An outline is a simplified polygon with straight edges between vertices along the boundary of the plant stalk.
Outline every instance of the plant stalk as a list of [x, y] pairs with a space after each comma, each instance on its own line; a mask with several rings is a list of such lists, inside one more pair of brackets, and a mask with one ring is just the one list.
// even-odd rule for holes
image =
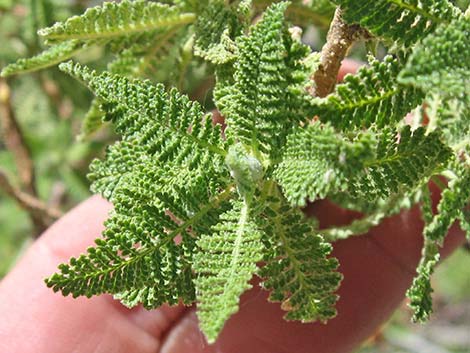
[[316, 85], [311, 89], [311, 95], [319, 97], [325, 97], [333, 91], [336, 83], [338, 74], [343, 60], [346, 56], [353, 43], [361, 38], [369, 39], [372, 36], [364, 29], [357, 24], [350, 25], [344, 22], [342, 15], [342, 10], [338, 7], [336, 10], [327, 35], [327, 40], [321, 51], [321, 60], [319, 68], [312, 77]]

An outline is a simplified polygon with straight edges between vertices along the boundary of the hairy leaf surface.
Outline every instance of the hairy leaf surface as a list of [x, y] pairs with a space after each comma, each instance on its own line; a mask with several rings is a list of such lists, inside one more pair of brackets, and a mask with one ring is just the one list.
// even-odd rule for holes
[[193, 22], [195, 18], [194, 14], [188, 13], [180, 13], [179, 8], [163, 4], [140, 0], [134, 1], [125, 0], [119, 3], [111, 2], [105, 2], [103, 5], [88, 9], [83, 15], [71, 17], [64, 22], [57, 23], [51, 27], [42, 30], [38, 33], [51, 41], [77, 39], [82, 40], [100, 38], [110, 38], [122, 36], [127, 36], [134, 33], [142, 32], [164, 27], [178, 25]]
[[21, 58], [15, 63], [9, 65], [4, 68], [1, 73], [1, 76], [5, 77], [17, 74], [21, 74], [39, 70], [45, 68], [55, 65], [70, 58], [81, 51], [89, 47], [88, 43], [75, 40], [69, 40], [53, 46], [31, 58]]
[[470, 173], [468, 167], [460, 165], [456, 165], [455, 172], [455, 178], [449, 182], [449, 187], [443, 191], [441, 200], [438, 205], [436, 215], [432, 215], [430, 198], [428, 196], [426, 211], [424, 212], [426, 224], [424, 231], [424, 237], [425, 241], [421, 260], [417, 270], [417, 275], [410, 289], [408, 290], [407, 295], [410, 299], [410, 306], [414, 311], [413, 320], [419, 322], [425, 322], [429, 317], [432, 312], [432, 299], [431, 295], [433, 291], [431, 285], [430, 278], [439, 260], [439, 247], [442, 246], [444, 239], [449, 229], [456, 219], [462, 217], [465, 212], [464, 207], [470, 202]]
[[[240, 37], [237, 41], [239, 49], [239, 54], [234, 66], [234, 84], [232, 88], [219, 92], [216, 103], [228, 121], [227, 137], [237, 140], [249, 146], [255, 151], [277, 154], [279, 148], [284, 144], [286, 135], [296, 124], [307, 119], [306, 107], [310, 97], [305, 89], [307, 73], [302, 61], [308, 55], [308, 48], [297, 41], [293, 40], [284, 21], [284, 12], [288, 3], [283, 2], [272, 5], [265, 13], [262, 19], [252, 27], [249, 35]], [[222, 97], [221, 93], [227, 94]]]
[[195, 283], [198, 303], [198, 315], [201, 327], [210, 343], [214, 342], [225, 322], [232, 314], [238, 311], [239, 296], [251, 286], [248, 282], [257, 270], [256, 262], [262, 259], [263, 244], [260, 239], [262, 235], [254, 220], [253, 211], [247, 202], [238, 201], [233, 203], [233, 209], [222, 215], [218, 224], [213, 227], [210, 234], [203, 234], [197, 243], [200, 250], [196, 256], [194, 266], [197, 276]]
[[382, 63], [375, 59], [369, 67], [362, 67], [356, 75], [346, 75], [344, 83], [337, 85], [333, 93], [325, 98], [315, 98], [312, 114], [319, 116], [322, 121], [328, 122], [341, 129], [360, 128], [369, 127], [375, 124], [378, 128], [394, 124], [403, 119], [405, 115], [421, 103], [425, 95], [419, 90], [404, 86], [397, 82], [397, 76], [402, 67], [401, 61], [388, 55]]
[[269, 297], [270, 301], [282, 302], [281, 308], [287, 311], [285, 319], [306, 322], [320, 321], [324, 322], [337, 314], [334, 306], [339, 296], [333, 293], [337, 290], [342, 277], [336, 270], [338, 266], [337, 260], [333, 258], [328, 258], [332, 248], [313, 228], [311, 223], [304, 219], [304, 215], [298, 210], [292, 209], [285, 201], [277, 200], [277, 202], [271, 202], [269, 212], [273, 213], [265, 227], [268, 248], [264, 257], [265, 264], [261, 271], [260, 276], [264, 278], [262, 286], [271, 292]]
[[326, 197], [330, 193], [348, 191], [353, 197], [378, 198], [386, 198], [404, 188], [411, 190], [425, 180], [442, 169], [451, 156], [449, 148], [443, 144], [438, 132], [426, 136], [422, 128], [415, 130], [412, 134], [409, 127], [405, 127], [398, 136], [394, 131], [385, 129], [377, 133], [369, 132], [352, 141], [338, 134], [330, 127], [315, 123], [304, 128], [296, 129], [289, 138], [283, 156], [283, 160], [277, 167], [274, 174], [289, 201], [297, 205], [304, 205], [307, 199], [313, 200]]
[[356, 0], [333, 0], [333, 2], [339, 5], [343, 10], [343, 16], [349, 22], [359, 24], [367, 29], [377, 36], [399, 42], [405, 46], [409, 46], [420, 40], [423, 36], [434, 31], [437, 26], [442, 23], [448, 23], [457, 16], [461, 16], [461, 11], [448, 0], [424, 0], [420, 1], [412, 0], [366, 0], [358, 3]]
[[418, 45], [414, 48], [413, 53], [406, 66], [399, 76], [399, 81], [405, 84], [409, 84], [428, 92], [433, 92], [442, 95], [459, 96], [467, 94], [470, 88], [470, 18], [461, 16], [454, 20], [449, 24], [442, 25], [432, 34], [427, 37]]
[[233, 39], [240, 34], [243, 28], [242, 23], [235, 8], [227, 6], [223, 0], [213, 1], [212, 6], [207, 6], [199, 16], [195, 24], [195, 32], [196, 38], [194, 50], [195, 54], [215, 64], [222, 64], [233, 60], [236, 56], [236, 46]]
[[[116, 127], [116, 131], [123, 136], [123, 144], [117, 144], [104, 162], [93, 162], [91, 178], [93, 182], [96, 177], [99, 184], [93, 184], [95, 191], [102, 192], [104, 197], [111, 197], [113, 186], [123, 175], [123, 170], [110, 173], [120, 161], [129, 161], [118, 168], [129, 168], [141, 158], [153, 160], [155, 163], [182, 166], [190, 170], [198, 170], [202, 175], [212, 170], [212, 180], [218, 180], [224, 172], [224, 158], [226, 153], [219, 128], [213, 126], [210, 118], [204, 115], [198, 103], [189, 101], [187, 97], [180, 94], [174, 89], [167, 93], [162, 85], [154, 85], [147, 81], [130, 80], [126, 78], [106, 73], [98, 75], [84, 67], [70, 64], [63, 64], [61, 68], [74, 75], [88, 85], [100, 99], [107, 103], [107, 119], [112, 121]], [[123, 146], [135, 146], [130, 150], [126, 147], [122, 152]], [[139, 154], [134, 148], [140, 149]], [[107, 178], [102, 177], [107, 174]]]

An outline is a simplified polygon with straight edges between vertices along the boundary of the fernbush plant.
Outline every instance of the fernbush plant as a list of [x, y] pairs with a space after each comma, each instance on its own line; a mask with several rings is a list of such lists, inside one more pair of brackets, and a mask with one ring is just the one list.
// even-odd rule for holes
[[[2, 70], [4, 76], [37, 70], [65, 60], [92, 46], [107, 46], [116, 55], [103, 73], [70, 61], [58, 66], [88, 87], [97, 96], [84, 124], [83, 137], [111, 121], [121, 139], [107, 149], [105, 159], [93, 161], [89, 176], [93, 189], [115, 205], [102, 236], [88, 252], [59, 266], [59, 272], [45, 280], [51, 289], [76, 297], [111, 293], [129, 307], [142, 303], [148, 310], [166, 303], [197, 303], [200, 325], [210, 343], [216, 339], [226, 320], [238, 310], [239, 296], [250, 287], [250, 278], [259, 276], [272, 301], [281, 302], [287, 320], [326, 321], [335, 316], [336, 291], [341, 281], [337, 260], [330, 256], [333, 241], [364, 233], [387, 216], [420, 202], [425, 223], [423, 252], [415, 279], [408, 293], [416, 322], [426, 320], [432, 311], [430, 277], [439, 258], [439, 248], [455, 219], [470, 234], [470, 214], [465, 207], [470, 199], [469, 139], [470, 113], [470, 16], [448, 0], [298, 1], [264, 1], [182, 0], [154, 2], [125, 0], [119, 3], [106, 3], [39, 32], [51, 47], [34, 58], [20, 60]], [[345, 226], [319, 230], [316, 219], [306, 219], [301, 210], [307, 202], [329, 197], [344, 207], [363, 212], [363, 218]], [[389, 53], [381, 61], [370, 54], [370, 63], [334, 87], [337, 71], [351, 44], [359, 38], [383, 44]], [[324, 23], [335, 11], [325, 46], [320, 54], [301, 43], [301, 29], [290, 24]], [[209, 85], [216, 108], [225, 119], [226, 128], [213, 123], [210, 103], [193, 101], [180, 91], [214, 76], [216, 81]], [[436, 214], [432, 210], [428, 184], [433, 179], [443, 190]], [[414, 110], [411, 125], [403, 118]], [[147, 77], [176, 87], [137, 78]]]

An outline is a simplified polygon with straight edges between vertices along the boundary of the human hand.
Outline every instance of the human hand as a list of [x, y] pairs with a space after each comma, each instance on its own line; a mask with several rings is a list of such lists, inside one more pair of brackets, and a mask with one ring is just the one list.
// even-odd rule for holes
[[[344, 279], [339, 292], [341, 298], [337, 306], [339, 315], [326, 325], [285, 322], [279, 304], [266, 302], [267, 293], [256, 288], [243, 295], [239, 312], [229, 320], [216, 343], [210, 347], [205, 343], [193, 309], [179, 306], [171, 308], [165, 306], [153, 311], [147, 311], [140, 307], [128, 310], [108, 296], [104, 295], [90, 299], [82, 298], [74, 299], [55, 294], [43, 284], [43, 279], [55, 271], [57, 265], [84, 251], [101, 232], [103, 223], [111, 206], [100, 198], [93, 197], [76, 208], [55, 224], [32, 246], [13, 270], [0, 284], [0, 311], [3, 315], [0, 324], [0, 352], [17, 353], [67, 352], [88, 353], [92, 352], [165, 353], [254, 352], [258, 353], [297, 352], [348, 353], [375, 331], [401, 302], [411, 282], [420, 254], [422, 242], [421, 232], [423, 225], [416, 207], [397, 216], [388, 219], [365, 235], [335, 243], [333, 255], [339, 259]], [[306, 212], [318, 216], [322, 226], [349, 223], [357, 214], [339, 209], [327, 201], [311, 205]], [[444, 248], [445, 255], [464, 241], [461, 233], [454, 225]]]
[[[379, 325], [385, 321], [402, 300], [405, 292], [411, 282], [420, 253], [422, 224], [417, 207], [386, 220], [367, 235], [335, 243], [334, 255], [340, 259], [340, 269], [345, 278], [339, 291], [338, 316], [327, 324], [304, 324], [284, 321], [278, 304], [266, 302], [266, 293], [256, 288], [242, 296], [240, 312], [229, 320], [217, 342], [212, 346], [207, 346], [198, 328], [194, 310], [181, 307], [162, 307], [151, 312], [142, 308], [126, 309], [109, 296], [104, 295], [90, 299], [82, 298], [74, 299], [55, 294], [43, 284], [43, 278], [55, 271], [57, 264], [66, 261], [71, 256], [84, 251], [100, 233], [111, 205], [94, 196], [69, 213], [54, 225], [32, 246], [14, 269], [0, 284], [0, 310], [2, 317], [0, 324], [0, 351], [10, 353], [75, 352], [79, 353], [102, 352], [150, 353], [247, 352], [312, 352], [331, 353], [348, 352], [373, 333]], [[308, 211], [317, 215], [324, 226], [349, 222], [355, 215], [340, 209], [328, 202], [312, 205]], [[443, 249], [447, 254], [464, 240], [455, 225]]]

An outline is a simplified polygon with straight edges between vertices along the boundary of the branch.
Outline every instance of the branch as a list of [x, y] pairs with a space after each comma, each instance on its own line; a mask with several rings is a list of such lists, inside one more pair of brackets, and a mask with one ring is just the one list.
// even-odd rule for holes
[[[0, 189], [4, 191], [8, 195], [15, 199], [19, 206], [25, 210], [30, 214], [42, 219], [54, 220], [60, 218], [62, 214], [61, 211], [55, 208], [49, 207], [44, 203], [31, 195], [20, 190], [11, 183], [5, 171], [0, 168]], [[47, 228], [47, 226], [43, 229]]]
[[355, 41], [361, 38], [369, 39], [371, 36], [366, 30], [355, 24], [351, 25], [346, 24], [342, 18], [342, 12], [339, 6], [336, 10], [328, 33], [326, 42], [322, 49], [321, 56], [321, 61], [319, 69], [314, 74], [313, 78], [315, 85], [311, 92], [312, 96], [325, 97], [334, 90], [341, 63], [346, 56], [349, 49]]
[[26, 191], [32, 195], [36, 195], [35, 180], [34, 168], [29, 149], [26, 144], [20, 127], [15, 116], [12, 106], [10, 89], [5, 79], [0, 79], [0, 124], [2, 128], [3, 135], [3, 139], [8, 150], [13, 154], [22, 187]]
[[7, 148], [13, 155], [17, 170], [22, 190], [13, 186], [10, 182], [5, 172], [0, 169], [0, 189], [2, 189], [15, 200], [23, 209], [27, 211], [34, 226], [34, 236], [36, 237], [42, 234], [48, 227], [52, 221], [60, 217], [61, 212], [53, 208], [49, 208], [41, 201], [37, 197], [37, 191], [35, 185], [35, 178], [34, 167], [30, 151], [26, 143], [22, 132], [17, 120], [12, 106], [10, 89], [6, 80], [0, 78], [0, 123], [3, 136], [3, 140]]

